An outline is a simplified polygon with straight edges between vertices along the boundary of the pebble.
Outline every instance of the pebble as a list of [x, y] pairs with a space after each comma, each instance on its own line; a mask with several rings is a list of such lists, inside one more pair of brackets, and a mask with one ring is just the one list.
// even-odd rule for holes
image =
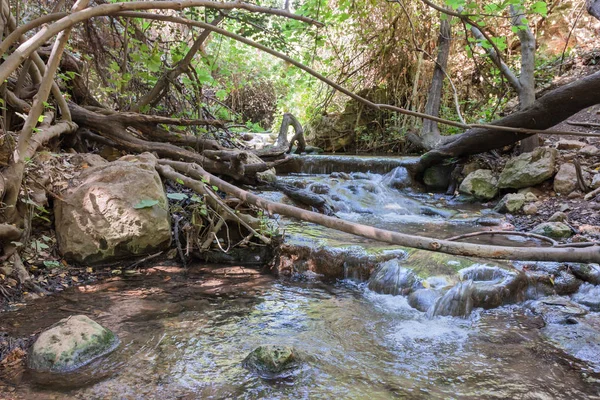
[[533, 215], [537, 213], [538, 212], [538, 208], [533, 204], [528, 204], [524, 206], [523, 209], [524, 214], [529, 215]]
[[550, 222], [563, 222], [568, 220], [568, 216], [563, 212], [556, 212], [547, 220]]

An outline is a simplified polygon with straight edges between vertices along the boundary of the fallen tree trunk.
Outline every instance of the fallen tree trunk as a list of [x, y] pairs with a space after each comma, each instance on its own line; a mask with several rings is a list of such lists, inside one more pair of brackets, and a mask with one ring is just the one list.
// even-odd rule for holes
[[[539, 99], [530, 107], [495, 121], [490, 125], [498, 125], [518, 128], [539, 129], [547, 129], [565, 120], [581, 110], [599, 103], [600, 83], [600, 71], [556, 89], [546, 94]], [[421, 157], [414, 171], [419, 178], [428, 167], [441, 163], [445, 160], [483, 152], [504, 147], [530, 136], [528, 133], [508, 132], [490, 128], [476, 128], [468, 130], [449, 143], [426, 153]]]
[[593, 246], [585, 248], [561, 248], [533, 247], [529, 248], [485, 245], [466, 243], [461, 243], [445, 240], [440, 240], [389, 231], [327, 216], [295, 207], [269, 201], [230, 184], [210, 174], [197, 165], [167, 160], [159, 160], [160, 164], [169, 165], [183, 173], [195, 179], [204, 179], [221, 190], [230, 194], [250, 204], [265, 210], [271, 214], [278, 214], [314, 223], [334, 229], [367, 238], [402, 246], [456, 255], [498, 259], [537, 261], [574, 262], [600, 262], [600, 246]]

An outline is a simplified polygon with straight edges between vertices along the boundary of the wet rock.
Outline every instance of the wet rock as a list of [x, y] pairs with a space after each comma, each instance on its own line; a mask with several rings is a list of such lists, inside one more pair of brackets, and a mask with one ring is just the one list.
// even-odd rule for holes
[[84, 263], [104, 262], [120, 258], [146, 254], [168, 247], [171, 240], [171, 230], [167, 199], [160, 177], [154, 168], [156, 160], [150, 153], [134, 156], [126, 156], [116, 161], [88, 168], [77, 177], [74, 185], [61, 194], [62, 199], [57, 199], [54, 204], [56, 232], [59, 249], [65, 258]]
[[342, 172], [335, 172], [330, 174], [330, 177], [333, 178], [348, 180], [351, 180], [352, 178], [348, 173]]
[[413, 186], [413, 182], [410, 175], [404, 167], [397, 167], [384, 176], [382, 183], [390, 187], [397, 189], [402, 189]]
[[452, 316], [465, 317], [469, 316], [473, 308], [473, 300], [472, 296], [473, 290], [473, 281], [467, 281], [465, 282], [461, 282], [453, 287], [442, 296], [438, 298], [434, 306], [430, 310], [431, 316]]
[[545, 236], [556, 239], [567, 238], [571, 236], [572, 232], [571, 228], [567, 225], [561, 222], [547, 222], [538, 225], [532, 230], [532, 234], [533, 233]]
[[541, 331], [548, 343], [573, 358], [587, 364], [585, 367], [590, 367], [596, 371], [600, 371], [600, 336], [598, 314], [587, 314], [588, 312], [584, 307], [564, 297], [550, 297], [528, 304], [531, 310], [542, 317], [546, 325]]
[[600, 285], [600, 265], [596, 264], [568, 264], [568, 267], [573, 274], [578, 278], [586, 282], [588, 282], [594, 285]]
[[576, 292], [580, 287], [583, 283], [583, 281], [577, 278], [572, 274], [566, 271], [560, 271], [559, 274], [553, 277], [553, 284], [555, 291], [556, 295], [569, 295]]
[[541, 147], [536, 149], [532, 152], [522, 154], [508, 161], [499, 178], [498, 185], [499, 188], [513, 188], [518, 189], [537, 185], [550, 178], [554, 175], [554, 171], [557, 154], [557, 150], [548, 148]]
[[416, 290], [423, 288], [420, 278], [410, 269], [401, 266], [397, 259], [393, 259], [379, 264], [377, 268], [370, 278], [368, 284], [369, 289], [378, 293], [397, 295], [407, 295]]
[[557, 211], [549, 217], [548, 221], [551, 222], [565, 222], [569, 219], [568, 218], [567, 214], [563, 212]]
[[325, 184], [319, 183], [315, 183], [310, 186], [310, 189], [313, 193], [318, 194], [328, 194], [330, 190], [329, 186]]
[[587, 145], [579, 150], [578, 153], [584, 156], [589, 157], [595, 156], [600, 154], [600, 149], [598, 149], [598, 147], [591, 145]]
[[294, 348], [288, 346], [274, 345], [262, 345], [251, 352], [243, 361], [243, 366], [253, 372], [264, 378], [270, 379], [286, 377], [294, 373], [296, 369], [300, 366], [300, 360]]
[[441, 296], [439, 292], [435, 290], [431, 289], [420, 289], [411, 293], [408, 298], [408, 304], [412, 307], [422, 312], [427, 312], [435, 303], [437, 299]]
[[578, 304], [563, 296], [554, 296], [531, 302], [526, 305], [533, 313], [541, 316], [546, 324], [570, 324], [573, 318], [586, 315], [588, 312], [585, 308]]
[[423, 180], [426, 186], [430, 188], [439, 190], [443, 190], [447, 189], [450, 183], [450, 175], [453, 169], [453, 165], [443, 165], [439, 164], [441, 165], [436, 165], [425, 170]]
[[557, 149], [562, 150], [576, 150], [581, 149], [587, 146], [587, 144], [576, 140], [572, 140], [562, 139], [558, 141], [556, 145]]
[[518, 193], [514, 193], [512, 194], [506, 194], [500, 201], [497, 205], [495, 209], [500, 212], [516, 213], [522, 209], [525, 203], [525, 195]]
[[113, 351], [118, 346], [119, 341], [115, 334], [84, 315], [77, 315], [63, 319], [42, 333], [37, 339], [33, 345], [28, 358], [28, 366], [32, 369], [40, 371], [61, 372], [68, 372], [87, 364], [97, 358]]
[[459, 187], [459, 191], [462, 193], [472, 195], [478, 199], [487, 200], [493, 199], [498, 194], [497, 179], [493, 174], [491, 170], [480, 169], [467, 175]]
[[495, 308], [505, 304], [521, 301], [525, 298], [525, 290], [527, 286], [527, 279], [525, 274], [521, 273], [511, 272], [497, 267], [493, 267], [482, 265], [476, 265], [459, 271], [459, 278], [464, 281], [469, 280], [473, 282], [472, 294], [473, 306], [488, 309]]
[[580, 287], [578, 292], [573, 295], [572, 298], [574, 301], [587, 307], [592, 311], [600, 311], [600, 286], [593, 285], [589, 283], [585, 283]]
[[554, 191], [559, 194], [568, 194], [575, 190], [578, 186], [577, 179], [577, 175], [576, 170], [574, 165], [570, 163], [566, 163], [561, 165], [554, 179]]

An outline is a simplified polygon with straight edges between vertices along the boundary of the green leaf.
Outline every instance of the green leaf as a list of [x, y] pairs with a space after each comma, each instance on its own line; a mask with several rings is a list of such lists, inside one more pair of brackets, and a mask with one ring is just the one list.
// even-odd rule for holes
[[43, 265], [47, 268], [50, 269], [57, 268], [61, 268], [62, 266], [62, 264], [58, 261], [43, 261]]
[[186, 194], [182, 193], [168, 193], [167, 196], [170, 199], [179, 201], [187, 199], [188, 197]]
[[184, 184], [184, 182], [181, 178], [177, 178], [176, 181], [178, 183], [182, 185]]
[[219, 189], [218, 187], [213, 185], [212, 188], [216, 193]]
[[542, 1], [538, 1], [531, 6], [531, 12], [539, 14], [545, 17], [546, 16], [548, 11], [546, 2]]
[[155, 205], [159, 204], [159, 201], [157, 200], [146, 199], [141, 201], [132, 207], [135, 209], [140, 209], [153, 207]]

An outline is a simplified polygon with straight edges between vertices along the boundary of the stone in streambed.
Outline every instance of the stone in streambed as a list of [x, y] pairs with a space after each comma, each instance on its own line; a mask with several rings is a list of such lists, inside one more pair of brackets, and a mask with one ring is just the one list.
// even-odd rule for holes
[[516, 213], [522, 209], [524, 205], [526, 200], [525, 195], [518, 193], [511, 193], [513, 194], [508, 194], [503, 197], [498, 203], [495, 209], [500, 212]]
[[31, 348], [28, 360], [28, 366], [32, 369], [40, 371], [61, 372], [69, 372], [87, 364], [97, 358], [113, 351], [118, 346], [119, 341], [115, 334], [84, 315], [77, 315], [63, 319], [47, 330], [41, 333]]
[[288, 376], [296, 370], [300, 365], [300, 359], [295, 349], [289, 346], [275, 345], [261, 345], [254, 350], [243, 360], [243, 366], [253, 372], [264, 378], [279, 378]]
[[538, 185], [553, 176], [558, 152], [554, 149], [540, 147], [531, 152], [522, 154], [508, 161], [499, 178], [498, 185], [499, 188], [511, 188], [518, 189]]
[[423, 288], [420, 278], [410, 269], [401, 266], [397, 259], [393, 259], [379, 264], [376, 270], [369, 279], [368, 288], [373, 291], [384, 294], [401, 295], [407, 295], [415, 290]]
[[438, 291], [431, 289], [420, 289], [411, 293], [408, 298], [408, 304], [412, 307], [422, 312], [426, 312], [434, 305], [436, 301], [441, 295]]
[[569, 226], [564, 223], [560, 222], [547, 222], [538, 225], [532, 230], [532, 234], [533, 233], [545, 236], [556, 239], [567, 238], [572, 235], [572, 230]]
[[468, 195], [472, 195], [478, 199], [487, 200], [493, 199], [498, 194], [497, 181], [491, 170], [480, 169], [471, 173], [464, 179], [459, 188], [460, 192]]
[[56, 233], [60, 252], [65, 258], [82, 263], [91, 263], [104, 262], [127, 257], [142, 255], [167, 248], [171, 240], [171, 229], [167, 198], [160, 177], [155, 169], [156, 158], [147, 152], [136, 156], [126, 156], [116, 161], [95, 166], [87, 169], [74, 179], [71, 187], [61, 194], [61, 199], [57, 199], [54, 204]]

